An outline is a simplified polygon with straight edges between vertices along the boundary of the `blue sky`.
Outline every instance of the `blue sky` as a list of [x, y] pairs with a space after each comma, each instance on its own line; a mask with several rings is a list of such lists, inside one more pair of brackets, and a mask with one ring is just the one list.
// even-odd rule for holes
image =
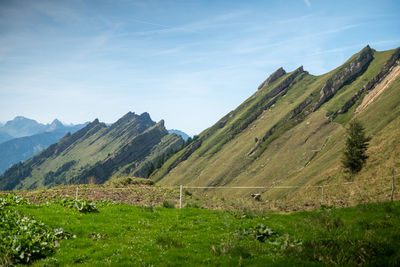
[[167, 128], [176, 128], [193, 135], [204, 130], [255, 92], [258, 86], [268, 75], [281, 66], [289, 72], [301, 65], [313, 75], [322, 74], [342, 64], [345, 60], [368, 44], [377, 50], [386, 50], [400, 46], [400, 1], [319, 1], [313, 0], [279, 1], [179, 1], [157, 0], [130, 1], [126, 0], [100, 0], [86, 1], [80, 0], [58, 1], [27, 0], [23, 1], [0, 0], [0, 121], [6, 121], [21, 115], [43, 122], [51, 122], [55, 117], [66, 123], [79, 123], [97, 118], [105, 122], [113, 122], [129, 111], [138, 113], [149, 112], [154, 121], [165, 119]]

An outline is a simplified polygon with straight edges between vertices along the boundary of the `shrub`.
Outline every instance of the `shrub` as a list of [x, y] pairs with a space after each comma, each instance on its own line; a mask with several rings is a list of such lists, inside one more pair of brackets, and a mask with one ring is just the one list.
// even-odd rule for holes
[[163, 207], [166, 208], [175, 208], [175, 207], [174, 203], [170, 202], [171, 201], [164, 200], [163, 203]]
[[0, 209], [2, 209], [7, 206], [14, 206], [26, 204], [30, 204], [28, 200], [28, 199], [22, 197], [16, 194], [5, 194], [0, 197]]
[[269, 227], [263, 224], [259, 223], [254, 227], [247, 228], [243, 230], [242, 235], [243, 236], [254, 236], [255, 239], [261, 242], [265, 242], [266, 239], [274, 239], [279, 236], [278, 235], [278, 234]]
[[45, 257], [51, 254], [56, 246], [59, 246], [58, 240], [72, 238], [72, 234], [67, 233], [61, 228], [53, 229], [29, 217], [24, 216], [13, 210], [0, 210], [0, 258], [2, 262], [6, 261], [10, 263], [29, 263], [33, 260]]
[[63, 199], [60, 200], [55, 202], [55, 203], [59, 202], [58, 203], [65, 207], [69, 209], [75, 209], [83, 213], [98, 212], [98, 210], [96, 206], [94, 201], [86, 200], [71, 200], [63, 198]]

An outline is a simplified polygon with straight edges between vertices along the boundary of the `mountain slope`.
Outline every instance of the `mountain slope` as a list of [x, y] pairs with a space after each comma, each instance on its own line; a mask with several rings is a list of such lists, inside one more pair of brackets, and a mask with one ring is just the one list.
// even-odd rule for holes
[[0, 174], [2, 173], [12, 165], [18, 162], [27, 160], [52, 144], [57, 142], [67, 133], [63, 132], [46, 132], [30, 136], [18, 138], [13, 139], [6, 142], [0, 143]]
[[[202, 132], [197, 140], [172, 157], [151, 177], [162, 185], [176, 185], [180, 184], [198, 186], [216, 185], [257, 186], [296, 186], [290, 189], [262, 189], [263, 197], [273, 199], [303, 194], [308, 186], [331, 184], [345, 181], [346, 176], [341, 168], [340, 159], [344, 144], [345, 128], [349, 120], [357, 117], [366, 127], [366, 132], [372, 136], [370, 151], [379, 150], [382, 154], [375, 158], [371, 155], [366, 168], [358, 175], [360, 179], [378, 175], [387, 176], [391, 172], [389, 165], [400, 167], [398, 142], [393, 141], [393, 147], [387, 151], [383, 151], [381, 142], [386, 142], [383, 136], [399, 136], [400, 132], [395, 126], [399, 118], [399, 78], [396, 71], [400, 54], [400, 49], [378, 52], [367, 46], [341, 66], [334, 70], [321, 76], [310, 75], [301, 67], [290, 73], [280, 69], [264, 82], [260, 86], [256, 93], [210, 128]], [[386, 83], [385, 89], [365, 108], [356, 112], [364, 97]], [[226, 190], [222, 191], [227, 195], [246, 194], [251, 190]], [[375, 159], [388, 168], [373, 169], [372, 164]], [[390, 76], [390, 85], [385, 79]]]
[[[163, 121], [156, 124], [147, 113], [139, 115], [129, 112], [111, 126], [107, 126], [96, 119], [85, 127], [73, 134], [68, 134], [58, 142], [22, 164], [16, 164], [5, 172], [0, 178], [0, 189], [48, 187], [61, 184], [82, 183], [103, 183], [121, 169], [125, 169], [120, 175], [134, 174], [141, 162], [152, 161], [148, 157], [155, 146], [159, 144], [168, 134]], [[158, 153], [166, 153], [170, 150], [182, 145], [183, 141], [179, 135], [170, 135], [175, 140]]]
[[8, 168], [12, 165], [16, 163], [24, 161], [32, 157], [44, 149], [57, 142], [68, 132], [73, 133], [84, 127], [87, 124], [83, 124], [66, 126], [56, 119], [51, 123], [40, 129], [46, 131], [29, 136], [14, 138], [10, 136], [9, 140], [4, 142], [0, 142], [0, 175]]
[[0, 132], [0, 143], [2, 143], [10, 140], [14, 138], [13, 136], [9, 135], [9, 134], [4, 132]]

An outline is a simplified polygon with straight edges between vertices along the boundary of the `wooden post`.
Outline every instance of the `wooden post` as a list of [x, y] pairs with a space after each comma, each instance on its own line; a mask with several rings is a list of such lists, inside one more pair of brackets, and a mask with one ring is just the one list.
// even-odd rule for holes
[[324, 188], [325, 187], [321, 186], [321, 203], [323, 203], [324, 199]]
[[180, 193], [179, 206], [180, 210], [182, 207], [182, 185], [180, 185]]
[[395, 184], [394, 173], [394, 169], [392, 169], [392, 186], [391, 197], [391, 201], [393, 201], [394, 194], [395, 188]]
[[76, 195], [75, 200], [78, 201], [78, 185], [76, 188]]

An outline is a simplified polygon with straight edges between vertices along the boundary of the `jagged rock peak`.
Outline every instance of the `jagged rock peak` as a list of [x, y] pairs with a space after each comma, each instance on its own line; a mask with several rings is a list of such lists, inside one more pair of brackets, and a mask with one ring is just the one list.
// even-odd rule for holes
[[151, 120], [150, 114], [146, 112], [143, 113], [139, 116], [143, 119], [146, 119]]
[[57, 126], [63, 126], [62, 122], [57, 119], [54, 119], [51, 123], [50, 125]]
[[286, 72], [283, 68], [284, 67], [280, 67], [279, 69], [274, 72], [262, 83], [260, 85], [258, 88], [258, 90], [259, 90], [275, 81], [287, 73]]
[[139, 115], [137, 115], [133, 112], [130, 111], [124, 115], [121, 119], [134, 118], [138, 116]]
[[161, 127], [165, 127], [165, 122], [163, 119], [161, 120], [156, 124], [159, 125]]
[[52, 122], [53, 125], [53, 123], [56, 124], [62, 124], [61, 121], [56, 118], [56, 120], [55, 118]]
[[304, 72], [303, 66], [301, 66], [297, 68], [294, 72]]

